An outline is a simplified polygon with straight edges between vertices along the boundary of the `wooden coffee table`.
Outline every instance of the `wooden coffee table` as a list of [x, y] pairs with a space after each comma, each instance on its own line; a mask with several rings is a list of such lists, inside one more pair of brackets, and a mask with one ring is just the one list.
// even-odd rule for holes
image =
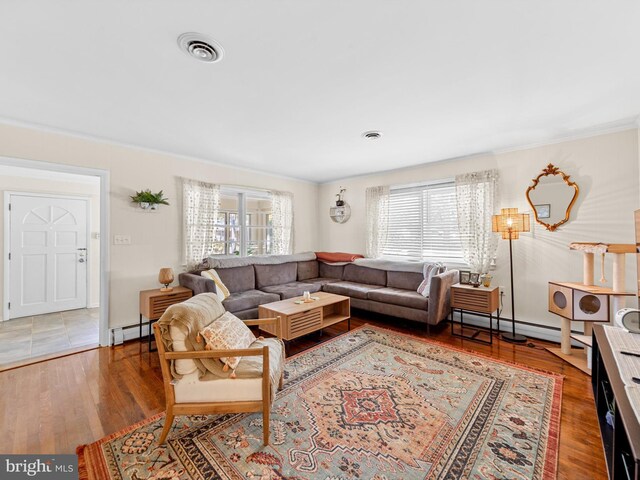
[[[317, 292], [310, 295], [319, 299], [309, 303], [296, 304], [295, 301], [302, 300], [302, 296], [266, 304], [259, 306], [259, 318], [270, 318], [280, 316], [280, 330], [282, 339], [287, 341], [317, 331], [334, 324], [347, 320], [350, 331], [350, 297], [323, 292]], [[276, 331], [275, 325], [261, 327], [262, 330], [275, 335]]]

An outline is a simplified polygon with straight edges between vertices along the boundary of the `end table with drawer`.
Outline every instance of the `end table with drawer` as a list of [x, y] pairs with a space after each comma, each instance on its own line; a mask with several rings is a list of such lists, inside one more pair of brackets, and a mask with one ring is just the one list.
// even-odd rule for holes
[[[451, 332], [452, 336], [468, 339], [487, 344], [492, 344], [493, 328], [493, 313], [496, 312], [497, 322], [497, 329], [499, 333], [500, 314], [499, 305], [499, 287], [473, 287], [472, 285], [460, 284], [451, 285]], [[489, 341], [477, 338], [482, 331], [474, 328], [474, 333], [470, 335], [464, 335], [464, 310], [481, 316], [489, 318]], [[456, 309], [460, 311], [460, 333], [454, 333], [454, 312]]]
[[151, 352], [152, 329], [151, 328], [153, 322], [159, 319], [169, 306], [182, 302], [193, 296], [193, 291], [183, 286], [178, 286], [169, 291], [161, 291], [161, 289], [156, 289], [140, 291], [140, 298], [139, 337], [142, 341], [142, 335], [143, 317], [146, 317], [148, 326], [148, 348]]

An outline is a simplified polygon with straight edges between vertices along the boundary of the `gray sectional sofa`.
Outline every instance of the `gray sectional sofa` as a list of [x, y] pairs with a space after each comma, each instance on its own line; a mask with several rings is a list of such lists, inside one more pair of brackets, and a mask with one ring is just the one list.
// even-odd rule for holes
[[[458, 270], [449, 270], [432, 278], [428, 298], [416, 292], [423, 279], [421, 263], [379, 261], [364, 259], [346, 264], [329, 264], [316, 260], [314, 253], [277, 257], [258, 257], [214, 259], [210, 262], [231, 294], [223, 303], [226, 309], [242, 319], [257, 318], [259, 305], [302, 295], [304, 291], [314, 292], [321, 291], [349, 296], [352, 307], [377, 313], [435, 325], [447, 317], [450, 311], [449, 289], [451, 285], [458, 282]], [[179, 274], [179, 284], [190, 289], [196, 294], [215, 291], [215, 282], [200, 275], [200, 270]]]

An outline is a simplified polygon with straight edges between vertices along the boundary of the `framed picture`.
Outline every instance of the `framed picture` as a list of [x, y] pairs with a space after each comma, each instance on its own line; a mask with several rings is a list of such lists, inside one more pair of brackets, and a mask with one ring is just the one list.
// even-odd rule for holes
[[540, 204], [538, 205], [534, 205], [535, 208], [539, 219], [548, 218], [550, 217], [550, 204]]
[[480, 282], [479, 279], [480, 274], [478, 273], [470, 273], [470, 276], [469, 283], [473, 285], [479, 285]]
[[460, 284], [469, 284], [470, 282], [470, 271], [461, 270], [459, 273], [460, 277], [460, 281], [459, 279]]

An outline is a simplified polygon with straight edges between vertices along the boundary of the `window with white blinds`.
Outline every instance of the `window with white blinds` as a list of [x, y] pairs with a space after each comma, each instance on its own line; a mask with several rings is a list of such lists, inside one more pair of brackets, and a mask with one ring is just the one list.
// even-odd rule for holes
[[383, 250], [384, 256], [412, 259], [464, 263], [460, 240], [457, 219], [455, 184], [451, 181], [446, 183], [391, 189], [389, 201], [389, 217], [387, 241]]

